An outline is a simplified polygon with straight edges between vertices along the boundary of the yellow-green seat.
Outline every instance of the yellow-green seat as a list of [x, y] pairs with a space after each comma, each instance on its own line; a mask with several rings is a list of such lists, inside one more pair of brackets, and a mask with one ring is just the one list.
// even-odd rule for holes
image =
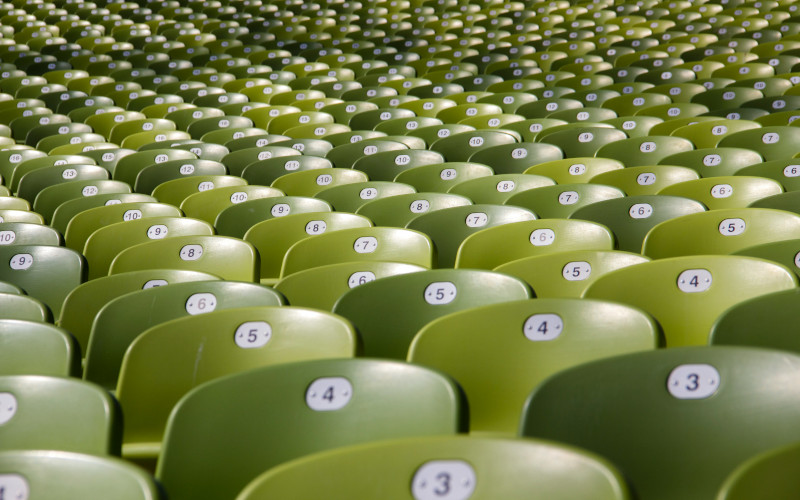
[[[797, 277], [784, 267], [766, 260], [747, 257], [723, 255], [692, 255], [680, 257], [664, 258], [617, 270], [601, 276], [586, 290], [585, 297], [615, 301], [641, 308], [652, 315], [663, 328], [667, 347], [707, 344], [711, 327], [718, 316], [728, 308], [742, 301], [764, 294], [797, 287]], [[682, 314], [674, 314], [679, 309]]]
[[35, 211], [43, 216], [47, 222], [51, 221], [55, 212], [61, 204], [71, 200], [100, 195], [130, 193], [132, 188], [126, 183], [119, 181], [99, 179], [88, 179], [86, 180], [78, 180], [52, 185], [42, 189], [34, 200], [33, 207]]
[[711, 177], [735, 175], [740, 170], [751, 165], [762, 163], [763, 159], [758, 153], [750, 149], [733, 147], [709, 147], [675, 154], [662, 159], [661, 164], [683, 166], [694, 169], [703, 177]]
[[[597, 300], [570, 298], [538, 299], [506, 302], [458, 311], [430, 322], [416, 334], [409, 350], [408, 361], [436, 369], [453, 376], [464, 389], [470, 410], [470, 432], [475, 433], [499, 433], [513, 435], [517, 433], [522, 412], [529, 394], [549, 376], [574, 366], [600, 359], [657, 348], [662, 342], [658, 326], [649, 315], [633, 307]], [[614, 320], [598, 322], [600, 317]]]
[[477, 204], [503, 204], [507, 199], [516, 194], [523, 191], [540, 187], [554, 185], [555, 181], [548, 177], [531, 174], [509, 173], [511, 174], [500, 174], [468, 180], [455, 185], [447, 192], [467, 197]]
[[0, 359], [2, 359], [0, 375], [41, 375], [61, 377], [80, 375], [80, 352], [77, 343], [70, 333], [56, 326], [37, 321], [6, 319], [3, 314], [0, 318]]
[[566, 155], [560, 146], [546, 143], [521, 142], [487, 147], [476, 152], [470, 156], [469, 161], [486, 165], [492, 168], [496, 174], [510, 174], [523, 173], [531, 166], [541, 163], [560, 160]]
[[470, 162], [450, 161], [451, 162], [438, 163], [418, 166], [404, 170], [397, 174], [393, 181], [411, 185], [419, 192], [446, 192], [456, 185], [469, 180], [477, 178], [492, 176], [494, 172], [490, 167], [479, 163]]
[[657, 164], [665, 157], [678, 153], [695, 149], [693, 144], [688, 140], [683, 138], [670, 136], [645, 136], [641, 137], [633, 137], [608, 144], [600, 148], [596, 153], [597, 157], [613, 158], [622, 162], [627, 167], [631, 167]]
[[740, 131], [727, 136], [718, 143], [719, 147], [741, 147], [751, 149], [759, 153], [767, 161], [791, 158], [796, 152], [795, 145], [800, 138], [800, 128], [788, 126], [769, 126], [753, 129]]
[[668, 165], [655, 165], [651, 166], [629, 167], [597, 174], [588, 182], [613, 186], [622, 190], [629, 196], [650, 195], [656, 194], [664, 187], [686, 181], [699, 179], [699, 174], [694, 170], [684, 167]]
[[326, 189], [336, 186], [369, 181], [367, 175], [360, 171], [347, 168], [321, 168], [323, 169], [302, 170], [285, 174], [275, 179], [271, 186], [280, 190], [290, 196], [304, 196], [311, 197]]
[[708, 177], [671, 185], [660, 190], [658, 194], [663, 195], [681, 196], [697, 200], [704, 204], [711, 210], [727, 208], [740, 208], [745, 207], [758, 200], [782, 193], [784, 188], [775, 180], [760, 177], [737, 175], [727, 175], [729, 176]]
[[624, 197], [624, 193], [619, 188], [598, 184], [581, 183], [583, 184], [563, 184], [552, 186], [547, 186], [524, 191], [513, 196], [506, 200], [505, 205], [521, 207], [531, 211], [541, 218], [568, 218], [577, 210], [587, 205], [605, 200], [620, 198]]
[[239, 239], [224, 236], [189, 235], [144, 242], [121, 251], [113, 260], [109, 269], [109, 274], [116, 274], [147, 269], [157, 269], [161, 268], [191, 270], [214, 274], [224, 279], [253, 282], [258, 280], [258, 255], [253, 246]]
[[297, 213], [324, 212], [332, 211], [331, 205], [323, 200], [313, 198], [292, 196], [271, 197], [253, 199], [232, 205], [222, 210], [217, 217], [214, 223], [216, 229], [219, 234], [241, 238], [255, 224], [269, 219], [282, 217]]
[[[624, 479], [602, 458], [549, 442], [493, 438], [461, 437], [434, 437], [400, 440], [341, 448], [294, 460], [259, 475], [237, 496], [238, 500], [259, 500], [287, 495], [314, 497], [323, 495], [333, 500], [341, 500], [358, 497], [423, 495], [446, 491], [476, 498], [528, 496], [534, 497], [542, 495], [554, 498], [584, 498], [588, 500], [622, 500], [630, 497]], [[530, 469], [513, 467], [522, 463], [530, 465]], [[308, 477], [318, 477], [320, 481], [307, 481]]]
[[594, 177], [607, 172], [622, 170], [624, 166], [620, 161], [609, 158], [601, 157], [582, 157], [578, 156], [558, 160], [539, 162], [524, 170], [525, 175], [539, 175], [549, 177], [559, 184], [570, 184], [590, 182]]
[[430, 149], [442, 153], [447, 161], [466, 161], [479, 150], [493, 146], [517, 143], [517, 139], [513, 133], [499, 130], [478, 130], [474, 131], [462, 132], [439, 139], [430, 145]]

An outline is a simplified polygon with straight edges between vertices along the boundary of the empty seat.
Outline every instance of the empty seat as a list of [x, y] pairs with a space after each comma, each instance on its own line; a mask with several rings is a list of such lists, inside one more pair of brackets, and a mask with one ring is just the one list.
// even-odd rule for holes
[[[80, 350], [74, 338], [66, 331], [53, 325], [37, 322], [13, 319], [0, 319], [0, 375], [29, 375], [74, 376], [80, 374]], [[0, 318], [6, 317], [0, 312]]]

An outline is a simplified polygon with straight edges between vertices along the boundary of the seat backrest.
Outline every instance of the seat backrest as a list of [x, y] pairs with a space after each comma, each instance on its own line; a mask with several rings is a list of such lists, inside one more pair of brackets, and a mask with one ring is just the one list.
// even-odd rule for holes
[[121, 416], [117, 403], [108, 392], [93, 384], [72, 378], [33, 375], [0, 376], [0, 397], [3, 401], [2, 424], [0, 428], [0, 450], [57, 450], [99, 455], [119, 454], [122, 428]]
[[720, 500], [743, 500], [756, 497], [766, 500], [777, 500], [790, 497], [800, 486], [795, 472], [800, 463], [800, 445], [793, 443], [765, 451], [754, 456], [745, 461], [732, 471], [722, 485], [716, 498]]
[[441, 268], [452, 267], [456, 264], [458, 250], [463, 241], [469, 236], [490, 228], [516, 222], [536, 220], [535, 214], [521, 207], [483, 204], [485, 205], [474, 205], [462, 206], [433, 211], [419, 216], [408, 223], [407, 227], [427, 234], [434, 242], [436, 249], [435, 267]]
[[480, 305], [526, 299], [532, 297], [528, 286], [517, 278], [487, 271], [467, 269], [440, 269], [383, 278], [364, 284], [348, 291], [335, 304], [333, 312], [349, 319], [356, 327], [364, 343], [364, 355], [397, 359], [405, 359], [412, 339], [423, 326], [441, 316]]
[[178, 217], [183, 216], [177, 207], [168, 204], [144, 202], [132, 202], [109, 205], [105, 205], [89, 209], [79, 213], [72, 217], [67, 226], [64, 234], [66, 246], [79, 251], [83, 250], [86, 242], [94, 231], [114, 223], [131, 221], [151, 217]]
[[62, 239], [60, 233], [51, 227], [45, 225], [22, 222], [2, 222], [0, 225], [0, 242], [4, 245], [39, 245], [60, 246]]
[[103, 227], [94, 232], [87, 240], [83, 252], [88, 264], [88, 276], [90, 280], [107, 275], [114, 258], [122, 251], [138, 244], [170, 237], [193, 235], [204, 235], [209, 236], [214, 234], [214, 228], [207, 222], [185, 217], [152, 217], [124, 222], [120, 222]]
[[663, 329], [668, 347], [707, 344], [712, 325], [725, 310], [738, 303], [760, 295], [796, 287], [797, 279], [793, 273], [781, 265], [760, 259], [748, 257], [721, 255], [698, 255], [681, 257], [665, 258], [620, 269], [601, 276], [586, 290], [585, 297], [617, 301], [641, 308], [652, 315], [660, 324]]
[[285, 255], [281, 269], [280, 278], [285, 277], [299, 271], [323, 265], [343, 262], [382, 261], [405, 263], [430, 268], [434, 263], [435, 251], [430, 238], [423, 233], [409, 229], [386, 227], [356, 227], [329, 232], [310, 238], [305, 238], [297, 242], [289, 248]]
[[75, 376], [80, 374], [80, 351], [77, 343], [68, 331], [47, 323], [13, 319], [8, 319], [2, 314], [0, 321], [0, 375], [30, 375]]
[[488, 147], [477, 152], [470, 156], [469, 161], [484, 164], [492, 168], [496, 174], [522, 173], [532, 166], [540, 163], [561, 160], [564, 156], [564, 152], [557, 146], [551, 144], [527, 142], [511, 143]]
[[[428, 438], [413, 438], [345, 447], [300, 458], [270, 470], [254, 479], [237, 498], [241, 500], [257, 500], [287, 496], [302, 498], [324, 497], [333, 500], [343, 500], [355, 498], [401, 497], [413, 495], [415, 499], [451, 495], [455, 498], [515, 498], [519, 497], [578, 498], [589, 500], [623, 500], [629, 498], [628, 488], [623, 478], [604, 459], [579, 450], [541, 441], [469, 437], [432, 437]], [[517, 464], [526, 464], [525, 468], [516, 468]], [[309, 477], [318, 478], [309, 482]]]
[[642, 254], [655, 259], [687, 255], [708, 254], [728, 254], [748, 247], [771, 242], [800, 237], [800, 215], [780, 210], [763, 208], [733, 208], [715, 210], [685, 215], [667, 220], [652, 228], [647, 234], [643, 243]]
[[474, 179], [484, 177], [491, 177], [494, 172], [489, 166], [472, 162], [444, 162], [446, 163], [431, 164], [419, 166], [402, 171], [395, 177], [394, 181], [412, 185], [418, 192], [446, 192], [458, 184]]
[[538, 219], [504, 224], [479, 231], [465, 238], [458, 248], [454, 267], [463, 268], [493, 269], [498, 266], [515, 260], [532, 256], [572, 250], [614, 250], [615, 237], [607, 228], [593, 222], [561, 219]]
[[111, 391], [115, 389], [123, 357], [130, 344], [142, 333], [148, 329], [170, 320], [233, 308], [265, 306], [281, 306], [284, 302], [283, 297], [270, 288], [251, 283], [215, 280], [175, 283], [165, 286], [130, 292], [109, 301], [97, 313], [91, 326], [91, 332], [85, 352], [84, 379], [97, 383]]
[[[564, 369], [601, 358], [657, 348], [661, 342], [659, 329], [655, 321], [645, 313], [629, 306], [596, 300], [563, 298], [559, 299], [539, 299], [501, 303], [459, 311], [433, 321], [422, 328], [413, 339], [408, 356], [409, 361], [440, 370], [453, 376], [464, 390], [470, 407], [470, 431], [516, 434], [526, 399], [533, 389], [550, 376]], [[614, 319], [606, 322], [597, 321], [601, 317]]]
[[755, 201], [782, 193], [783, 189], [780, 183], [772, 179], [752, 176], [734, 175], [702, 178], [668, 186], [661, 190], [659, 194], [685, 197], [697, 200], [712, 210], [727, 208], [739, 208], [746, 207]]
[[232, 498], [260, 473], [278, 464], [312, 453], [336, 447], [384, 439], [453, 434], [465, 428], [465, 409], [459, 389], [452, 380], [427, 368], [397, 362], [357, 359], [340, 359], [291, 363], [248, 371], [204, 384], [183, 398], [172, 413], [165, 435], [163, 450], [155, 473], [173, 500], [186, 500], [210, 495], [220, 498]]
[[72, 290], [65, 300], [60, 316], [56, 316], [57, 324], [74, 335], [80, 344], [81, 352], [85, 354], [92, 325], [96, 315], [105, 304], [118, 297], [131, 292], [180, 282], [220, 279], [217, 276], [201, 272], [170, 269], [152, 269], [112, 275], [98, 278], [84, 283]]
[[78, 500], [88, 498], [101, 490], [119, 500], [157, 500], [165, 498], [151, 475], [134, 465], [114, 457], [107, 456], [103, 457], [61, 451], [21, 450], [0, 452], [0, 490], [10, 498], [28, 498], [27, 493], [66, 500]]
[[509, 174], [497, 174], [485, 177], [480, 177], [459, 183], [450, 188], [449, 193], [465, 196], [478, 204], [503, 204], [512, 196], [525, 190], [554, 185], [555, 181], [548, 177], [531, 174], [513, 173]]
[[331, 205], [323, 200], [308, 197], [290, 196], [273, 197], [253, 199], [230, 206], [221, 211], [215, 220], [214, 224], [218, 234], [242, 238], [251, 227], [260, 222], [270, 219], [287, 216], [291, 214], [315, 212], [325, 212], [332, 211]]
[[56, 229], [64, 236], [69, 223], [74, 216], [88, 209], [109, 205], [125, 203], [146, 202], [156, 202], [157, 200], [151, 196], [135, 193], [108, 193], [106, 194], [98, 194], [93, 196], [76, 198], [63, 202], [55, 209], [50, 223], [52, 227]]
[[694, 145], [688, 140], [683, 138], [670, 136], [645, 136], [643, 137], [633, 137], [610, 143], [600, 148], [596, 153], [597, 157], [613, 158], [623, 162], [626, 167], [652, 165], [658, 164], [664, 158], [673, 154], [694, 149]]
[[795, 146], [800, 138], [800, 131], [797, 127], [785, 126], [770, 126], [740, 131], [729, 135], [719, 142], [720, 147], [741, 147], [751, 149], [758, 153], [767, 161], [791, 158], [795, 152]]
[[781, 445], [797, 442], [800, 435], [796, 423], [800, 410], [800, 391], [792, 384], [763, 384], [764, 380], [792, 379], [800, 375], [800, 357], [785, 352], [718, 346], [666, 349], [637, 353], [582, 365], [555, 375], [534, 391], [527, 404], [521, 430], [523, 436], [551, 439], [583, 448], [606, 457], [629, 479], [637, 496], [650, 499], [713, 498], [727, 476], [742, 462], [755, 454]]
[[74, 180], [64, 183], [51, 185], [42, 189], [36, 197], [33, 205], [34, 209], [44, 217], [47, 222], [51, 221], [56, 210], [62, 203], [75, 199], [113, 193], [131, 193], [131, 187], [121, 181], [88, 179], [89, 180]]
[[417, 191], [412, 186], [398, 182], [380, 181], [368, 181], [338, 185], [327, 188], [317, 193], [315, 197], [326, 201], [331, 204], [334, 210], [342, 212], [354, 212], [363, 205], [373, 200], [398, 195], [415, 193]]
[[162, 239], [151, 240], [128, 248], [119, 252], [110, 265], [109, 274], [116, 274], [146, 269], [156, 269], [160, 268], [192, 270], [213, 274], [227, 280], [258, 282], [258, 254], [252, 245], [237, 238], [212, 235], [189, 235]]
[[616, 247], [620, 250], [641, 253], [644, 240], [649, 231], [654, 227], [662, 222], [681, 216], [705, 211], [705, 207], [698, 201], [683, 197], [663, 195], [639, 195], [601, 201], [587, 205], [575, 211], [569, 218], [590, 221], [604, 225], [610, 229], [616, 238]]
[[116, 392], [124, 413], [123, 456], [156, 458], [159, 454], [161, 439], [171, 410], [184, 394], [207, 381], [226, 375], [266, 366], [314, 359], [345, 358], [355, 356], [358, 344], [356, 334], [352, 326], [342, 318], [321, 311], [290, 307], [266, 307], [262, 305], [219, 310], [201, 315], [191, 315], [154, 325], [133, 340], [125, 353], [120, 369]]
[[541, 218], [568, 218], [580, 208], [590, 204], [606, 200], [624, 197], [624, 193], [618, 188], [600, 184], [578, 183], [580, 184], [563, 184], [538, 188], [524, 191], [513, 196], [506, 200], [505, 204], [525, 208], [531, 211]]

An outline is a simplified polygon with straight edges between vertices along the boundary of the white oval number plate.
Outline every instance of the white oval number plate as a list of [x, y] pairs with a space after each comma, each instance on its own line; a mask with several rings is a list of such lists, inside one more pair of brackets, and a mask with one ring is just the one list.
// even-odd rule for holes
[[192, 295], [187, 299], [186, 308], [187, 313], [191, 315], [196, 315], [211, 312], [215, 310], [217, 303], [217, 297], [211, 293], [197, 293]]
[[149, 227], [147, 233], [147, 237], [150, 239], [161, 239], [165, 238], [168, 234], [168, 226], [161, 224], [157, 224], [159, 225], [154, 225]]
[[357, 286], [367, 283], [376, 279], [375, 273], [368, 271], [362, 271], [351, 274], [348, 280], [348, 284], [349, 288], [354, 288]]
[[256, 321], [254, 322], [247, 322], [240, 325], [235, 332], [235, 343], [242, 348], [257, 348], [262, 347], [270, 341], [272, 333], [271, 327], [269, 323], [262, 321]]
[[424, 294], [425, 301], [432, 305], [441, 305], [448, 304], [456, 298], [457, 294], [457, 289], [454, 283], [450, 282], [433, 282], [426, 287]]
[[554, 231], [551, 229], [537, 229], [532, 232], [529, 239], [532, 245], [537, 246], [546, 246], [551, 245], [554, 241], [556, 236]]
[[28, 500], [29, 496], [29, 488], [26, 481], [22, 476], [15, 474], [0, 474], [0, 499], [19, 500]]
[[680, 290], [687, 293], [692, 293], [703, 292], [709, 289], [712, 283], [712, 275], [708, 270], [702, 269], [693, 269], [684, 271], [679, 275], [677, 283]]
[[746, 224], [744, 220], [739, 218], [732, 218], [730, 219], [724, 219], [719, 225], [719, 232], [724, 236], [735, 236], [744, 233], [746, 228]]
[[524, 335], [531, 341], [549, 341], [559, 337], [562, 332], [564, 327], [562, 319], [558, 314], [535, 314], [529, 317], [525, 322], [523, 328]]
[[563, 277], [568, 281], [582, 281], [589, 278], [592, 269], [590, 264], [585, 261], [574, 261], [566, 264], [562, 270]]
[[672, 370], [667, 381], [667, 388], [671, 395], [678, 399], [704, 399], [709, 397], [716, 393], [720, 384], [720, 377], [719, 373], [713, 366], [706, 364], [687, 364], [679, 366]]
[[466, 218], [466, 226], [474, 228], [486, 226], [488, 223], [488, 214], [481, 212], [470, 213]]
[[354, 250], [358, 253], [364, 254], [374, 252], [378, 247], [378, 242], [377, 238], [373, 237], [360, 237], [355, 241], [354, 246]]
[[476, 487], [476, 477], [475, 472], [471, 465], [461, 460], [438, 460], [428, 462], [421, 466], [414, 475], [412, 482], [412, 494], [415, 500], [465, 500], [471, 497]]
[[341, 377], [323, 377], [315, 380], [310, 384], [306, 392], [306, 403], [313, 411], [334, 411], [339, 410], [348, 404], [352, 397], [353, 393], [353, 388], [351, 382], [345, 378]]
[[203, 253], [203, 249], [201, 245], [194, 244], [190, 244], [182, 247], [179, 253], [180, 258], [185, 261], [194, 261], [200, 259]]
[[2, 392], [4, 393], [0, 393], [0, 425], [5, 424], [13, 418], [18, 408], [16, 399], [14, 395], [10, 393]]
[[10, 263], [10, 268], [16, 270], [25, 270], [31, 267], [33, 263], [33, 258], [31, 254], [16, 254], [11, 258]]
[[0, 231], [0, 245], [9, 245], [14, 243], [16, 239], [16, 232], [9, 230], [4, 231]]

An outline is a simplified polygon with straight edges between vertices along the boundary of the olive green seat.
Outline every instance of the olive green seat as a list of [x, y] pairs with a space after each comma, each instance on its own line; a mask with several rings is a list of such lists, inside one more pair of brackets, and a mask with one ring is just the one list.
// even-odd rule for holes
[[466, 238], [485, 229], [515, 222], [535, 220], [536, 216], [530, 211], [522, 208], [509, 206], [484, 204], [460, 206], [433, 211], [423, 214], [409, 222], [407, 227], [426, 234], [432, 239], [436, 249], [435, 267], [442, 268], [453, 267], [456, 262], [458, 249]]
[[136, 152], [119, 159], [114, 169], [112, 179], [119, 180], [125, 182], [132, 186], [135, 184], [136, 178], [139, 172], [145, 168], [154, 165], [176, 160], [190, 160], [197, 159], [197, 156], [189, 151], [171, 148], [159, 147], [155, 149]]
[[415, 193], [416, 191], [412, 186], [397, 182], [379, 181], [366, 181], [329, 187], [318, 192], [315, 197], [326, 201], [331, 204], [334, 210], [345, 212], [354, 212], [359, 208], [372, 200], [399, 195]]
[[467, 269], [441, 269], [393, 276], [369, 282], [348, 291], [335, 304], [333, 312], [343, 316], [352, 322], [363, 340], [363, 355], [401, 359], [405, 359], [412, 339], [423, 326], [438, 318], [451, 313], [477, 306], [531, 298], [529, 287], [517, 278], [487, 271]]
[[328, 159], [316, 156], [306, 155], [299, 156], [286, 156], [270, 158], [253, 162], [247, 165], [242, 171], [241, 176], [251, 184], [270, 185], [282, 176], [295, 172], [300, 171], [319, 169], [328, 169], [333, 168], [332, 162]]
[[124, 203], [149, 202], [156, 202], [157, 200], [151, 196], [135, 193], [109, 193], [105, 194], [99, 194], [92, 196], [78, 198], [66, 201], [59, 205], [54, 212], [50, 223], [52, 227], [59, 231], [62, 235], [65, 234], [70, 221], [76, 215], [86, 210], [93, 208]]
[[663, 188], [670, 185], [691, 180], [699, 179], [699, 175], [696, 171], [686, 167], [667, 165], [654, 165], [650, 166], [628, 167], [597, 174], [591, 178], [589, 182], [597, 184], [603, 184], [615, 187], [625, 192], [628, 196], [649, 195], [655, 195]]
[[227, 167], [230, 174], [240, 176], [246, 167], [256, 162], [276, 158], [299, 156], [303, 154], [293, 148], [282, 146], [275, 146], [266, 141], [268, 143], [263, 146], [248, 147], [243, 149], [233, 150], [220, 161]]
[[657, 225], [665, 221], [685, 215], [706, 211], [703, 204], [692, 199], [675, 196], [661, 195], [639, 195], [600, 201], [587, 205], [575, 211], [569, 218], [595, 222], [609, 228], [615, 236], [616, 246], [619, 250], [637, 253], [641, 253], [644, 240], [650, 230]]
[[558, 145], [534, 142], [520, 142], [493, 146], [482, 149], [470, 156], [469, 161], [486, 165], [492, 168], [496, 174], [523, 173], [531, 167], [541, 163], [560, 160], [566, 155]]
[[596, 152], [596, 156], [620, 160], [626, 167], [632, 167], [658, 164], [667, 156], [694, 149], [694, 145], [688, 140], [680, 137], [668, 136], [644, 136], [642, 137], [633, 137], [610, 143], [602, 147]]
[[[359, 359], [340, 359], [299, 362], [251, 370], [204, 384], [183, 398], [174, 409], [167, 427], [155, 476], [170, 494], [171, 500], [181, 500], [210, 495], [219, 498], [233, 498], [253, 479], [267, 469], [301, 456], [346, 445], [397, 438], [453, 434], [464, 429], [466, 422], [466, 410], [455, 382], [439, 373], [425, 368], [397, 362]], [[253, 387], [259, 387], [260, 397], [253, 397]]]
[[155, 269], [159, 268], [193, 270], [216, 275], [223, 279], [253, 282], [258, 280], [258, 254], [252, 245], [239, 239], [224, 236], [208, 235], [188, 235], [147, 241], [121, 251], [113, 260], [109, 269], [109, 274], [116, 274], [147, 269]]
[[719, 142], [719, 147], [739, 147], [751, 149], [758, 153], [767, 161], [777, 160], [792, 157], [796, 152], [795, 145], [800, 138], [800, 128], [788, 126], [769, 126], [760, 128], [740, 131], [729, 135]]
[[213, 177], [223, 177], [228, 173], [224, 163], [208, 160], [195, 159], [193, 160], [172, 160], [148, 166], [138, 172], [134, 186], [134, 191], [146, 194], [152, 194], [155, 188], [162, 184], [175, 179], [183, 179], [189, 177], [199, 177], [197, 185], [203, 182], [210, 182], [206, 179]]
[[[317, 497], [321, 495], [332, 500], [381, 497], [390, 498], [431, 495], [441, 496], [437, 492], [480, 500], [501, 497], [546, 497], [555, 500], [582, 498], [589, 500], [622, 500], [630, 497], [624, 480], [603, 458], [575, 449], [544, 441], [467, 437], [433, 437], [401, 440], [339, 448], [291, 461], [261, 474], [248, 485], [236, 499], [241, 500], [260, 500], [284, 496]], [[307, 477], [315, 477], [318, 481], [308, 481]]]
[[371, 222], [365, 217], [343, 212], [307, 212], [269, 219], [255, 224], [244, 234], [243, 239], [253, 245], [259, 253], [260, 261], [260, 280], [265, 283], [272, 282], [279, 278], [285, 255], [294, 244], [304, 239], [330, 232], [345, 229], [366, 228], [371, 226]]
[[[459, 311], [428, 323], [415, 336], [409, 351], [408, 361], [437, 369], [454, 377], [465, 391], [470, 410], [470, 433], [500, 433], [512, 435], [517, 433], [524, 405], [530, 392], [550, 376], [570, 367], [603, 358], [657, 348], [661, 342], [659, 329], [655, 321], [642, 311], [628, 306], [603, 301], [573, 298], [537, 299], [500, 303]], [[609, 320], [602, 322], [596, 320], [601, 317]]]
[[178, 208], [168, 204], [143, 202], [133, 202], [100, 206], [83, 211], [77, 214], [69, 221], [64, 235], [66, 246], [79, 251], [83, 250], [86, 242], [95, 231], [110, 224], [130, 221], [153, 217], [178, 217], [182, 215]]
[[[628, 478], [636, 495], [641, 499], [714, 498], [728, 475], [744, 461], [757, 454], [798, 440], [794, 423], [800, 410], [797, 388], [784, 384], [762, 384], [763, 380], [792, 379], [800, 368], [800, 357], [777, 351], [718, 346], [665, 349], [631, 354], [586, 364], [557, 374], [534, 391], [528, 401], [521, 428], [522, 436], [553, 440], [583, 448], [606, 457]], [[760, 484], [758, 489], [769, 489], [769, 484]]]
[[43, 216], [48, 223], [52, 220], [55, 212], [61, 204], [70, 200], [107, 194], [116, 194], [131, 193], [131, 186], [120, 181], [97, 179], [88, 179], [84, 180], [74, 180], [69, 182], [56, 184], [41, 189], [34, 199], [33, 207], [35, 211]]
[[131, 292], [178, 283], [193, 281], [206, 281], [220, 278], [209, 273], [172, 269], [148, 269], [143, 270], [101, 277], [84, 283], [77, 287], [67, 296], [60, 316], [56, 316], [58, 325], [70, 332], [76, 338], [80, 345], [82, 353], [86, 354], [93, 321], [101, 309], [109, 302], [116, 298]]
[[23, 291], [15, 285], [5, 282], [0, 282], [2, 286], [2, 291], [0, 291], [0, 319], [17, 320], [36, 322], [52, 322], [53, 318], [50, 309], [41, 301], [29, 296], [23, 294]]
[[605, 173], [624, 169], [624, 165], [619, 161], [608, 158], [582, 157], [574, 157], [565, 159], [541, 162], [534, 165], [524, 171], [525, 175], [540, 175], [552, 178], [557, 184], [573, 184], [590, 182], [594, 177]]
[[[793, 273], [784, 267], [769, 261], [749, 257], [722, 255], [693, 255], [655, 260], [613, 271], [598, 278], [585, 293], [585, 297], [617, 301], [641, 308], [652, 315], [663, 328], [667, 347], [707, 344], [711, 327], [719, 315], [728, 308], [740, 302], [764, 294], [796, 287], [797, 279]], [[682, 314], [674, 314], [679, 309]]]
[[[124, 413], [123, 456], [137, 458], [156, 458], [159, 454], [162, 435], [172, 408], [190, 390], [210, 380], [235, 373], [271, 365], [316, 359], [351, 357], [357, 352], [357, 338], [352, 326], [341, 318], [320, 311], [290, 307], [266, 307], [262, 304], [245, 307], [244, 302], [241, 307], [182, 317], [153, 325], [134, 339], [123, 355], [116, 392]], [[197, 359], [198, 348], [204, 352], [202, 359]]]
[[322, 168], [324, 169], [303, 170], [286, 174], [279, 177], [270, 185], [278, 189], [290, 196], [303, 196], [312, 197], [321, 191], [336, 186], [369, 181], [367, 175], [362, 172], [346, 168]]
[[740, 170], [751, 165], [762, 163], [764, 161], [759, 154], [752, 150], [744, 148], [726, 147], [713, 147], [684, 152], [669, 156], [661, 160], [661, 164], [683, 166], [694, 169], [703, 177], [714, 177], [735, 175]]
[[524, 208], [531, 211], [541, 218], [567, 218], [580, 208], [600, 201], [623, 198], [624, 194], [621, 190], [615, 187], [598, 184], [581, 183], [577, 184], [563, 184], [538, 188], [524, 191], [513, 196], [506, 200], [505, 205]]
[[800, 213], [797, 203], [798, 196], [800, 196], [797, 191], [789, 191], [756, 200], [748, 205], [748, 207], [755, 208], [760, 208], [777, 209], [794, 213]]
[[37, 245], [60, 246], [62, 239], [60, 233], [51, 227], [38, 224], [22, 222], [2, 222], [0, 225], [0, 245]]
[[783, 158], [785, 159], [774, 160], [752, 165], [744, 168], [736, 172], [736, 175], [764, 177], [778, 181], [786, 191], [795, 191], [800, 189], [800, 161], [794, 158]]
[[419, 166], [443, 163], [445, 159], [441, 153], [434, 151], [415, 149], [403, 150], [383, 151], [360, 158], [353, 164], [353, 168], [363, 172], [373, 181], [393, 181], [399, 173]]
[[195, 219], [182, 217], [154, 217], [124, 222], [118, 222], [101, 228], [96, 231], [88, 238], [83, 250], [88, 266], [88, 280], [108, 275], [112, 262], [120, 252], [135, 245], [153, 240], [159, 240], [179, 236], [197, 235], [210, 236], [214, 234], [214, 229], [209, 223]]
[[52, 312], [54, 317], [58, 317], [65, 299], [68, 294], [85, 280], [86, 270], [84, 259], [78, 252], [64, 247], [43, 245], [12, 245], [10, 246], [0, 246], [0, 262], [6, 263], [0, 270], [0, 280], [9, 282], [19, 287], [32, 297], [44, 303]]
[[765, 500], [778, 500], [790, 498], [799, 486], [795, 471], [800, 461], [800, 454], [797, 443], [785, 445], [759, 453], [743, 462], [731, 472], [720, 488], [717, 499], [722, 500], [742, 500], [756, 496]]
[[180, 207], [184, 200], [193, 194], [221, 188], [235, 187], [239, 187], [247, 185], [247, 181], [239, 177], [226, 175], [219, 175], [211, 174], [209, 175], [201, 174], [164, 180], [157, 185], [151, 190], [151, 194], [161, 202], [171, 204], [175, 206]]
[[258, 198], [235, 204], [222, 210], [217, 217], [214, 224], [218, 234], [242, 238], [249, 229], [258, 223], [263, 221], [300, 213], [321, 212], [333, 211], [331, 205], [323, 200], [308, 197], [290, 196], [282, 196], [274, 197], [270, 196], [266, 198]]
[[450, 207], [470, 205], [471, 201], [464, 196], [435, 192], [421, 192], [390, 197], [372, 201], [364, 205], [357, 210], [357, 214], [366, 216], [376, 224], [381, 226], [404, 227], [413, 219], [424, 213]]
[[[717, 120], [702, 121], [695, 123], [690, 122], [683, 126], [672, 130], [671, 135], [688, 139], [693, 142], [698, 149], [703, 149], [716, 147], [727, 136], [740, 131], [758, 128], [758, 123], [754, 121], [717, 119]], [[697, 119], [703, 117], [694, 117], [692, 121]], [[730, 147], [738, 147], [731, 143]]]
[[453, 134], [438, 140], [430, 145], [430, 149], [438, 152], [444, 155], [445, 159], [450, 162], [463, 161], [468, 161], [470, 157], [480, 150], [491, 147], [507, 144], [513, 144], [519, 142], [513, 133], [496, 130], [477, 130]]
[[389, 151], [400, 151], [410, 149], [407, 145], [398, 141], [383, 138], [383, 134], [370, 138], [368, 134], [361, 134], [360, 132], [355, 135], [365, 138], [353, 141], [352, 133], [350, 138], [347, 142], [337, 145], [327, 153], [326, 158], [332, 162], [335, 167], [345, 169], [353, 168], [355, 163], [361, 159], [379, 153]]
[[477, 178], [462, 182], [453, 186], [448, 192], [452, 194], [456, 194], [467, 197], [475, 203], [482, 204], [504, 204], [511, 196], [530, 189], [554, 185], [555, 181], [548, 177], [531, 174], [510, 173], [512, 174], [497, 174], [490, 176]]
[[0, 451], [19, 450], [50, 450], [67, 451], [100, 456], [119, 455], [122, 433], [122, 416], [117, 403], [111, 395], [100, 387], [74, 378], [37, 375], [8, 375], [0, 377], [0, 394], [3, 400], [3, 424], [0, 428]]
[[41, 322], [12, 319], [0, 319], [0, 375], [41, 375], [66, 377], [80, 375], [80, 351], [76, 341], [67, 331], [53, 325]]

